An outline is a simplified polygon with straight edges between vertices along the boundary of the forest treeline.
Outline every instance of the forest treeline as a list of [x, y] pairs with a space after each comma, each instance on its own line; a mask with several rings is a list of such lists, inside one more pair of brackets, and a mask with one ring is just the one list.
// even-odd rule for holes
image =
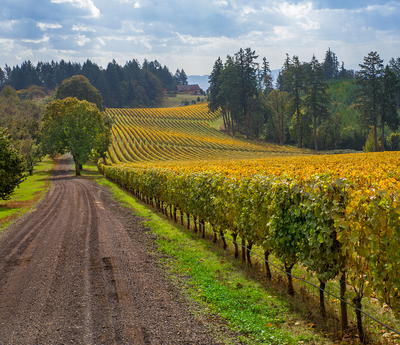
[[58, 62], [39, 62], [35, 65], [28, 61], [13, 67], [7, 66], [3, 69], [0, 68], [0, 89], [7, 85], [17, 90], [29, 89], [34, 86], [43, 88], [45, 92], [56, 89], [64, 80], [75, 75], [83, 75], [89, 79], [90, 83], [100, 91], [106, 107], [134, 107], [155, 106], [159, 105], [165, 92], [175, 92], [177, 84], [187, 84], [187, 76], [183, 68], [172, 75], [167, 66], [162, 65], [157, 61], [145, 61], [141, 64], [135, 59], [128, 61], [124, 65], [120, 65], [114, 60], [104, 69], [89, 59], [82, 64], [74, 62], [69, 62], [62, 60]]
[[210, 76], [209, 103], [210, 110], [222, 109], [225, 130], [232, 135], [242, 134], [254, 139], [263, 139], [281, 144], [294, 144], [300, 147], [312, 148], [317, 150], [346, 149], [377, 151], [388, 149], [399, 150], [400, 98], [400, 58], [393, 59], [385, 66], [378, 53], [372, 52], [365, 57], [357, 72], [345, 68], [333, 51], [328, 49], [322, 62], [318, 61], [314, 55], [310, 62], [301, 62], [298, 56], [291, 57], [287, 55], [275, 84], [274, 85], [268, 61], [265, 57], [260, 61], [254, 50], [249, 48], [241, 49], [232, 56], [227, 56], [226, 60], [217, 59]]

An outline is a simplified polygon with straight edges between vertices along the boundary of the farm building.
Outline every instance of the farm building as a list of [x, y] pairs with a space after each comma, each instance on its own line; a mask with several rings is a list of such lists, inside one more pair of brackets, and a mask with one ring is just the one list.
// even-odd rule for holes
[[177, 93], [188, 94], [196, 95], [200, 95], [204, 94], [204, 91], [200, 88], [198, 84], [193, 84], [195, 85], [177, 85]]

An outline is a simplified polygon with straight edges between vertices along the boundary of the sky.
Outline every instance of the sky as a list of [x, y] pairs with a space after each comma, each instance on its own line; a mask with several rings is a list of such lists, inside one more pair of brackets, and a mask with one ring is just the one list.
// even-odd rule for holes
[[323, 59], [326, 50], [330, 47], [349, 68], [355, 68], [370, 51], [376, 51], [386, 60], [400, 56], [400, 0], [308, 0], [304, 1], [254, 0], [1, 0], [0, 15], [0, 66], [18, 64], [26, 60], [36, 62], [62, 59], [83, 62], [88, 58], [104, 67], [113, 59], [122, 64], [131, 59], [156, 59], [174, 71], [183, 67], [187, 74], [196, 75], [209, 74], [216, 59], [234, 53], [241, 48], [252, 47], [260, 57], [265, 56], [274, 70], [282, 66], [286, 53], [299, 56], [302, 61], [309, 61], [314, 53], [318, 59]]

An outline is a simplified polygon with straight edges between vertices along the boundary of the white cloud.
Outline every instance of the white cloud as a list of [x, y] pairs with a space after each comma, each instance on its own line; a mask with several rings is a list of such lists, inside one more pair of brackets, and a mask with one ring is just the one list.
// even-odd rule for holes
[[3, 30], [8, 30], [6, 31], [12, 30], [14, 26], [17, 22], [16, 20], [8, 20], [4, 21], [0, 21], [0, 28]]
[[38, 39], [23, 39], [20, 41], [27, 43], [39, 44], [46, 43], [50, 40], [50, 37], [48, 35], [44, 35], [42, 38]]
[[40, 30], [45, 31], [51, 29], [61, 29], [62, 27], [62, 25], [57, 23], [48, 23], [38, 22], [36, 25]]
[[72, 31], [89, 32], [95, 32], [97, 31], [93, 28], [80, 24], [73, 24], [71, 28]]
[[78, 46], [82, 47], [84, 46], [92, 40], [84, 35], [80, 34], [76, 36], [75, 39]]
[[51, 0], [52, 3], [60, 4], [63, 3], [69, 3], [73, 6], [79, 8], [88, 10], [90, 13], [90, 17], [95, 18], [96, 18], [100, 17], [101, 13], [99, 9], [95, 6], [92, 0]]

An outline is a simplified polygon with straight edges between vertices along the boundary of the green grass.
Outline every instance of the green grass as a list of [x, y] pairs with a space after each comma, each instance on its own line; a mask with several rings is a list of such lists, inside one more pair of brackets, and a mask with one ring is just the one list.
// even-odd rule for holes
[[198, 97], [200, 97], [202, 103], [206, 101], [206, 96], [199, 95], [183, 94], [176, 94], [176, 96], [166, 96], [163, 98], [161, 106], [164, 107], [174, 107], [181, 106], [183, 103], [188, 102], [188, 104], [192, 104], [192, 100], [193, 101], [197, 102]]
[[173, 225], [167, 220], [158, 215], [117, 186], [100, 175], [96, 175], [94, 165], [86, 168], [99, 184], [109, 188], [115, 199], [133, 210], [135, 214], [145, 218], [145, 225], [157, 235], [157, 243], [159, 251], [166, 255], [165, 264], [172, 276], [178, 279], [189, 296], [200, 304], [204, 306], [207, 311], [222, 318], [232, 330], [240, 334], [240, 340], [245, 344], [325, 344], [329, 342], [315, 331], [307, 327], [304, 322], [296, 322], [296, 315], [291, 312], [288, 303], [273, 292], [266, 289], [259, 283], [247, 278], [245, 273], [236, 267], [234, 263], [216, 250], [211, 242], [197, 238], [193, 234]]
[[0, 230], [4, 229], [12, 223], [16, 218], [21, 216], [31, 209], [44, 195], [47, 190], [49, 183], [48, 179], [51, 173], [53, 165], [53, 161], [49, 159], [45, 159], [35, 167], [33, 175], [26, 178], [14, 191], [9, 200], [0, 200]]

